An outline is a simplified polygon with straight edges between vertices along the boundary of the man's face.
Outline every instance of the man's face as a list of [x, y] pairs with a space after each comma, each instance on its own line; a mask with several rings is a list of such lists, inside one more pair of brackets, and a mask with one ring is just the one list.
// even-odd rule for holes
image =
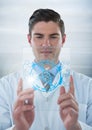
[[28, 39], [33, 51], [35, 58], [35, 59], [37, 62], [43, 60], [49, 60], [54, 62], [57, 63], [58, 61], [59, 56], [61, 48], [65, 40], [65, 36], [62, 37], [60, 29], [57, 23], [51, 21], [49, 22], [45, 22], [41, 21], [43, 22], [39, 22], [35, 24], [32, 30], [31, 35], [28, 35]]

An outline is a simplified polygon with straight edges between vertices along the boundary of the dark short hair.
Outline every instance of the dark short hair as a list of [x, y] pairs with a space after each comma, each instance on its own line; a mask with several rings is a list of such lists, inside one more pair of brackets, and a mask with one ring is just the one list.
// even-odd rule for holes
[[37, 9], [39, 10], [35, 10], [32, 15], [29, 19], [29, 32], [31, 35], [31, 32], [35, 24], [41, 21], [43, 21], [47, 22], [52, 21], [58, 24], [60, 28], [62, 36], [63, 36], [65, 32], [65, 28], [64, 23], [60, 16], [60, 14], [55, 11], [51, 9]]

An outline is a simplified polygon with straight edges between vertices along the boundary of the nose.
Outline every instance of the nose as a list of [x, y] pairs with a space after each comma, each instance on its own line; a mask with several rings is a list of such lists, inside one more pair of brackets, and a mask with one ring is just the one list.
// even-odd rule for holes
[[47, 46], [45, 47], [50, 46], [50, 39], [48, 38], [44, 38], [44, 40], [42, 46]]

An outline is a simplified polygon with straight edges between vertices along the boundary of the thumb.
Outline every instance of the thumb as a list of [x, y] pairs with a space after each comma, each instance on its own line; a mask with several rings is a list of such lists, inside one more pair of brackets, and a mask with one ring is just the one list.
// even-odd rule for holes
[[65, 93], [66, 93], [64, 86], [61, 86], [60, 89], [60, 95], [64, 94]]

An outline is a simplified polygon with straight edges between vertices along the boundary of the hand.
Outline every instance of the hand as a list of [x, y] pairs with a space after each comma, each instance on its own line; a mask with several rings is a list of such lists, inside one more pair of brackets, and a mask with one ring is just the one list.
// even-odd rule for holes
[[[18, 88], [17, 93], [18, 97], [14, 106], [13, 112], [13, 116], [15, 125], [15, 128], [13, 129], [18, 130], [28, 130], [32, 124], [34, 120], [34, 106], [33, 102], [34, 96], [34, 90], [30, 88], [25, 90], [22, 90], [22, 84], [23, 86], [22, 79], [20, 79], [18, 84]], [[29, 104], [25, 105], [24, 102], [26, 99], [29, 101]]]
[[74, 85], [72, 76], [70, 76], [70, 87], [68, 92], [66, 92], [64, 87], [62, 86], [60, 89], [60, 94], [58, 99], [58, 103], [60, 107], [60, 116], [64, 123], [64, 125], [66, 129], [67, 130], [81, 130], [80, 125], [78, 122], [78, 112], [79, 114], [78, 103], [76, 101], [74, 93]]

